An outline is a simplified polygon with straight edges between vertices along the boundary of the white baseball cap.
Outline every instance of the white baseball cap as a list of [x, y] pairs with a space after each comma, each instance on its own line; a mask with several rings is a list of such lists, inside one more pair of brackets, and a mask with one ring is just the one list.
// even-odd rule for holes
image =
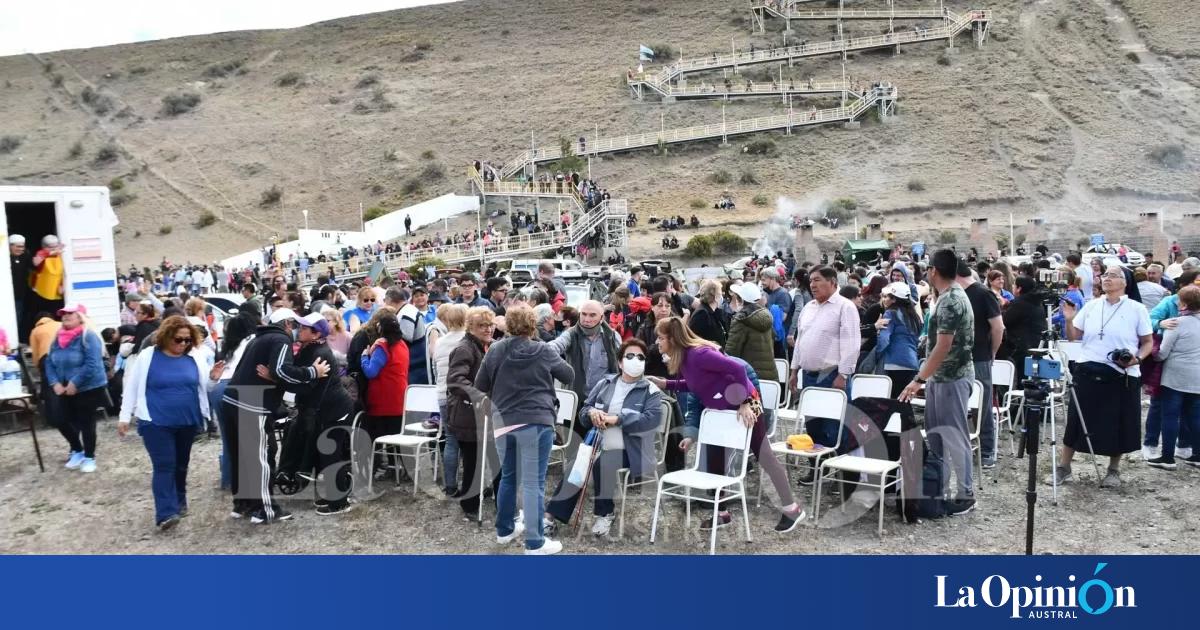
[[748, 282], [744, 282], [741, 284], [730, 286], [730, 290], [741, 298], [745, 303], [755, 303], [762, 298], [762, 294], [757, 284]]
[[269, 322], [273, 324], [289, 320], [299, 320], [295, 312], [289, 308], [281, 308], [273, 311], [269, 317]]
[[900, 282], [894, 282], [884, 287], [882, 291], [882, 295], [888, 295], [892, 297], [911, 301], [911, 289], [906, 283]]
[[23, 245], [27, 242], [24, 236], [20, 234], [11, 234], [8, 239], [8, 243], [11, 245]]

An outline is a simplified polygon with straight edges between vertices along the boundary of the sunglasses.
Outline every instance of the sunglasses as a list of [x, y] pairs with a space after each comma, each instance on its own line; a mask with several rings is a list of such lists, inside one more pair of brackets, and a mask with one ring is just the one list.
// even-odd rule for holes
[[193, 340], [189, 337], [174, 337], [172, 341], [176, 344], [183, 344], [181, 343], [191, 344]]
[[625, 360], [645, 360], [645, 355], [636, 353], [627, 353], [623, 356]]
[[372, 303], [376, 301], [375, 297], [371, 299], [360, 300], [364, 303]]

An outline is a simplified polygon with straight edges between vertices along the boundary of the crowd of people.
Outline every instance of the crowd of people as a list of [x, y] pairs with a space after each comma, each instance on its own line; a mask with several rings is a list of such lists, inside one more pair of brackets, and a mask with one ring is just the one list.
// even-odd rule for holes
[[[293, 518], [277, 498], [282, 490], [315, 485], [315, 514], [341, 515], [365, 497], [350, 464], [355, 414], [368, 441], [410, 430], [404, 394], [413, 385], [435, 385], [440, 412], [422, 416], [421, 427], [439, 435], [442, 491], [472, 520], [492, 498], [498, 544], [521, 540], [530, 555], [561, 551], [553, 532], [571, 519], [587, 489], [564, 478], [546, 501], [546, 473], [553, 448], [580, 444], [594, 430], [602, 445], [592, 469], [593, 533], [606, 536], [613, 522], [616, 470], [629, 469], [634, 479], [654, 478], [654, 439], [669, 405], [666, 470], [679, 470], [698, 433], [702, 409], [732, 409], [750, 431], [751, 452], [778, 497], [778, 532], [792, 531], [807, 512], [766, 438], [773, 414], [763, 407], [762, 381], [778, 379], [777, 358], [790, 365], [789, 389], [849, 388], [855, 374], [886, 374], [899, 404], [922, 398], [929, 448], [946, 463], [945, 514], [962, 515], [976, 509], [977, 476], [996, 465], [998, 422], [985, 403], [978, 432], [983, 471], [973, 470], [969, 401], [974, 381], [993, 394], [992, 361], [1010, 359], [1021, 381], [1024, 359], [1054, 336], [1083, 342], [1074, 368], [1078, 405], [1070, 405], [1056, 482], [1071, 482], [1073, 455], [1084, 451], [1110, 458], [1101, 487], [1120, 486], [1122, 455], [1141, 449], [1149, 466], [1173, 470], [1179, 461], [1200, 465], [1192, 443], [1200, 432], [1200, 259], [1134, 269], [1096, 257], [1039, 255], [1018, 265], [945, 251], [910, 255], [899, 249], [868, 264], [841, 259], [801, 263], [792, 253], [750, 258], [740, 277], [702, 280], [691, 294], [673, 274], [613, 269], [588, 301], [573, 309], [552, 264], [542, 263], [531, 285], [517, 291], [492, 267], [479, 274], [402, 276], [380, 283], [339, 284], [324, 275], [306, 292], [282, 274], [263, 280], [218, 268], [163, 268], [153, 277], [133, 271], [122, 279], [120, 327], [91, 331], [84, 306], [72, 305], [37, 311], [25, 336], [42, 379], [47, 413], [68, 444], [67, 468], [97, 472], [96, 407], [117, 411], [120, 434], [136, 427], [153, 467], [154, 522], [160, 529], [174, 528], [187, 513], [187, 479], [192, 441], [204, 433], [222, 440], [221, 485], [231, 491], [231, 517], [265, 524]], [[239, 282], [244, 301], [235, 315], [218, 328], [198, 296]], [[814, 444], [855, 449], [843, 423], [813, 418], [802, 427]], [[557, 430], [557, 386], [574, 392], [579, 405], [568, 434]], [[403, 461], [365, 455], [367, 474], [379, 479], [410, 474]], [[715, 450], [705, 454], [706, 471], [721, 474], [727, 459]], [[732, 516], [723, 505], [702, 527], [728, 525]], [[1143, 391], [1151, 398], [1143, 435], [1141, 402]], [[485, 458], [494, 458], [490, 478], [480, 478]], [[276, 426], [285, 426], [282, 445], [276, 444]], [[13, 260], [25, 253], [10, 239]]]

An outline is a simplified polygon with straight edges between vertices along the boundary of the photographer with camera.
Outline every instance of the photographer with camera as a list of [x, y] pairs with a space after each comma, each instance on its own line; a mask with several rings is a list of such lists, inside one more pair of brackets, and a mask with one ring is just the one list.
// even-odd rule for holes
[[1058, 302], [1053, 296], [1041, 290], [1034, 278], [1025, 276], [1020, 276], [1014, 279], [1015, 298], [1009, 304], [1003, 315], [1005, 335], [1005, 352], [1016, 368], [1017, 383], [1024, 379], [1024, 360], [1030, 349], [1037, 348], [1046, 329], [1046, 313], [1044, 305], [1048, 299]]
[[1089, 302], [1077, 311], [1071, 302], [1063, 302], [1068, 340], [1082, 340], [1079, 362], [1074, 369], [1076, 405], [1068, 401], [1068, 420], [1056, 476], [1061, 484], [1072, 479], [1070, 464], [1076, 450], [1087, 450], [1087, 437], [1079, 419], [1079, 412], [1085, 416], [1095, 454], [1109, 456], [1109, 470], [1099, 486], [1114, 489], [1120, 485], [1119, 465], [1122, 454], [1140, 450], [1141, 407], [1140, 398], [1140, 363], [1150, 356], [1153, 347], [1149, 315], [1142, 303], [1125, 296], [1126, 276], [1120, 266], [1112, 266], [1101, 275], [1102, 297]]

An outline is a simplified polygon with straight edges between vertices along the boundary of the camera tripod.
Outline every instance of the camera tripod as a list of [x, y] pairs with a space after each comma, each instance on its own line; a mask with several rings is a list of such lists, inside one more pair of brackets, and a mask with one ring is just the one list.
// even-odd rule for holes
[[[1017, 422], [1021, 423], [1022, 439], [1017, 457], [1022, 457], [1025, 450], [1030, 451], [1030, 483], [1034, 483], [1037, 445], [1036, 437], [1041, 424], [1048, 417], [1050, 425], [1052, 503], [1057, 506], [1057, 495], [1059, 480], [1057, 476], [1058, 466], [1057, 431], [1054, 398], [1047, 388], [1045, 391], [1047, 398], [1039, 402], [1034, 419], [1037, 426], [1030, 427], [1030, 417], [1034, 415], [1030, 397], [1029, 378], [1021, 383], [1023, 390], [1022, 400], [1010, 426], [1010, 431], [1016, 431]], [[1076, 394], [1073, 375], [1067, 367], [1068, 359], [1060, 349], [1058, 335], [1052, 324], [1052, 307], [1047, 305], [1047, 328], [1037, 349], [1030, 352], [1032, 357], [1052, 356], [1062, 363], [1063, 390], [1060, 395], [1066, 412], [1073, 403], [1096, 473], [1097, 480], [1102, 479], [1100, 467], [1094, 451], [1089, 430]], [[1049, 387], [1048, 380], [1035, 378], [1034, 391]], [[1027, 439], [1031, 431], [1036, 440], [1030, 443]]]

